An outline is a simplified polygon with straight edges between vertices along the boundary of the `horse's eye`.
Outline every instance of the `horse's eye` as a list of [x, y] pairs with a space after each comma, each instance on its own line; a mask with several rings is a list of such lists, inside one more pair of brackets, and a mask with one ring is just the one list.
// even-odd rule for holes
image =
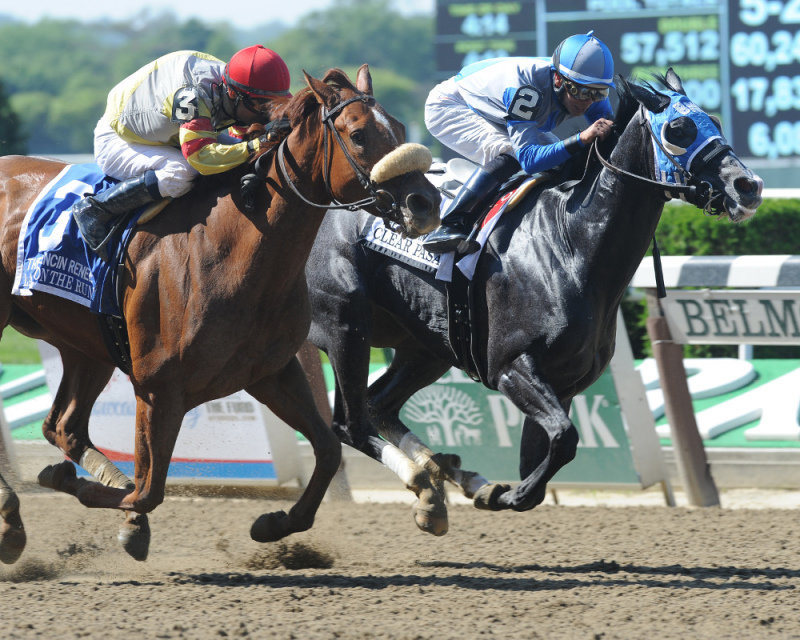
[[351, 141], [356, 145], [363, 146], [365, 141], [365, 137], [363, 131], [359, 130], [351, 132], [350, 137]]
[[696, 138], [698, 131], [695, 122], [689, 117], [683, 116], [671, 121], [664, 127], [663, 136], [667, 142], [676, 147], [685, 149], [689, 147]]

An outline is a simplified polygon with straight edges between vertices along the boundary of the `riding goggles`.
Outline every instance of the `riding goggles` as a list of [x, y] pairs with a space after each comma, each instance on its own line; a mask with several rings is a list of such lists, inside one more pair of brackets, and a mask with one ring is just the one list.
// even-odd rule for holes
[[563, 82], [565, 88], [568, 94], [572, 97], [582, 101], [590, 100], [594, 102], [600, 101], [606, 98], [609, 93], [609, 87], [604, 87], [600, 88], [583, 86], [564, 79]]
[[249, 110], [254, 113], [267, 115], [272, 101], [270, 98], [261, 99], [259, 98], [253, 98], [243, 93], [239, 93], [243, 105]]

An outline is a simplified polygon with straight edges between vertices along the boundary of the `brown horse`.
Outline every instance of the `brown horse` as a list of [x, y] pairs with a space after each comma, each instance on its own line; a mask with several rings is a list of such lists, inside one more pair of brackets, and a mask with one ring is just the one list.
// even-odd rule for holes
[[19, 511], [19, 500], [16, 494], [4, 478], [0, 474], [0, 562], [7, 564], [13, 564], [19, 557], [24, 549], [26, 542], [26, 536]]
[[10, 324], [23, 334], [49, 342], [60, 351], [64, 373], [51, 410], [43, 425], [45, 438], [100, 481], [77, 478], [70, 460], [42, 471], [40, 484], [75, 495], [85, 506], [121, 509], [127, 514], [119, 538], [132, 557], [145, 559], [149, 545], [149, 525], [145, 516], [163, 501], [168, 467], [184, 414], [202, 403], [244, 389], [310, 441], [317, 463], [307, 487], [291, 510], [260, 515], [250, 530], [256, 541], [274, 541], [309, 528], [342, 456], [339, 441], [317, 412], [309, 385], [295, 356], [308, 333], [310, 314], [304, 266], [329, 202], [361, 206], [401, 227], [412, 238], [438, 226], [440, 196], [423, 175], [431, 156], [421, 145], [404, 145], [404, 128], [374, 100], [368, 66], [361, 66], [355, 86], [340, 69], [330, 69], [321, 81], [305, 74], [307, 86], [281, 107], [292, 128], [274, 154], [259, 160], [259, 175], [265, 179], [251, 206], [244, 206], [239, 190], [240, 170], [199, 186], [135, 231], [120, 273], [121, 306], [129, 334], [132, 383], [136, 397], [134, 476], [132, 483], [93, 446], [87, 430], [91, 408], [115, 369], [90, 310], [78, 304], [38, 291], [27, 297], [11, 296], [17, 257], [17, 240], [26, 211], [41, 190], [65, 165], [45, 159], [11, 156], [0, 159], [0, 247], [2, 251], [0, 328]]

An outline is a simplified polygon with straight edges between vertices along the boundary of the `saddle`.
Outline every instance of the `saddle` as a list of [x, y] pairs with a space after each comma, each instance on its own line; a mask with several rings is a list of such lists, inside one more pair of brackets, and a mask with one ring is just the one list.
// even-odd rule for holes
[[[477, 351], [478, 342], [475, 327], [474, 284], [471, 278], [467, 278], [460, 269], [453, 268], [451, 278], [446, 284], [448, 315], [448, 340], [450, 347], [462, 370], [474, 381], [486, 383]], [[556, 175], [552, 173], [543, 174], [532, 179], [528, 174], [518, 173], [513, 176], [501, 187], [497, 197], [480, 216], [471, 235], [476, 237], [488, 215], [497, 213], [501, 208], [505, 213], [516, 207], [533, 189], [551, 181]], [[468, 179], [475, 167], [471, 162], [461, 159], [456, 159], [448, 162], [442, 173], [443, 179], [440, 188], [444, 195], [451, 198], [455, 195], [451, 190], [455, 190]], [[511, 196], [507, 197], [508, 192], [513, 192]]]

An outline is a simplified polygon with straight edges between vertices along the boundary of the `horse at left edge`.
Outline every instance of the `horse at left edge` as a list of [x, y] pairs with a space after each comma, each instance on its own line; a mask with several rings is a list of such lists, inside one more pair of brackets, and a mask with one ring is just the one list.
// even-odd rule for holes
[[[259, 187], [252, 204], [242, 198], [239, 180], [254, 169], [248, 165], [199, 183], [189, 194], [170, 203], [164, 212], [134, 230], [119, 271], [120, 305], [130, 341], [130, 378], [136, 398], [134, 477], [130, 481], [91, 441], [88, 425], [92, 407], [114, 370], [114, 361], [101, 337], [97, 317], [84, 305], [40, 291], [24, 296], [11, 295], [17, 266], [18, 238], [26, 213], [38, 196], [65, 168], [64, 163], [41, 158], [14, 156], [0, 157], [0, 252], [0, 328], [10, 325], [26, 336], [46, 341], [58, 349], [65, 370], [50, 411], [43, 424], [44, 437], [69, 459], [41, 471], [39, 484], [74, 495], [87, 507], [120, 509], [126, 515], [118, 536], [126, 551], [137, 560], [146, 560], [151, 538], [147, 514], [163, 502], [169, 464], [184, 415], [193, 407], [244, 389], [309, 440], [315, 455], [315, 469], [306, 487], [291, 510], [260, 515], [251, 526], [250, 537], [259, 542], [275, 541], [310, 527], [341, 458], [341, 444], [317, 411], [309, 385], [296, 357], [311, 324], [304, 265], [329, 203], [370, 210], [412, 238], [438, 226], [440, 194], [424, 177], [432, 158], [423, 146], [405, 143], [405, 128], [374, 99], [368, 65], [361, 65], [355, 84], [339, 69], [330, 69], [321, 80], [304, 73], [307, 84], [272, 115], [287, 118], [290, 130], [270, 153], [256, 160]], [[21, 531], [13, 509], [5, 513], [4, 544]], [[74, 463], [80, 465], [98, 481], [77, 477]]]
[[24, 549], [26, 542], [26, 536], [19, 509], [20, 504], [17, 495], [0, 473], [0, 562], [7, 564], [12, 564], [17, 561]]

